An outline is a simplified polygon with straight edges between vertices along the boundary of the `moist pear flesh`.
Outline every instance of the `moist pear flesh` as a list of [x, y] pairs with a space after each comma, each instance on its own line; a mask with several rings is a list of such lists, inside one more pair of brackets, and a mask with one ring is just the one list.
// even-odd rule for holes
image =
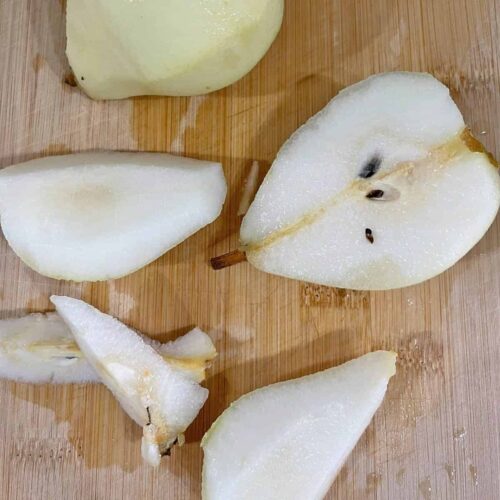
[[75, 343], [71, 333], [64, 321], [55, 313], [42, 314], [36, 313], [20, 318], [0, 320], [0, 378], [23, 382], [40, 384], [49, 383], [94, 383], [99, 381], [99, 377], [88, 362], [83, 358], [79, 349]]
[[[22, 382], [43, 384], [100, 383], [100, 377], [87, 360], [76, 343], [70, 329], [57, 313], [35, 313], [23, 317], [0, 320], [0, 378]], [[216, 356], [216, 350], [209, 336], [196, 327], [186, 334], [170, 342], [162, 343], [141, 335], [142, 340], [155, 349], [169, 365], [190, 379], [200, 382], [205, 379], [205, 371], [209, 362]]]
[[52, 296], [51, 300], [54, 304], [58, 313], [69, 326], [78, 345], [88, 361], [117, 399], [127, 414], [138, 424], [143, 427], [142, 453], [146, 461], [152, 465], [159, 466], [160, 458], [166, 453], [195, 418], [209, 395], [207, 390], [169, 365], [151, 346], [144, 342], [138, 334], [117, 320], [82, 301], [66, 297]]
[[128, 274], [146, 265], [212, 221], [220, 214], [226, 193], [226, 185], [222, 168], [220, 164], [155, 153], [83, 153], [43, 158], [5, 168], [0, 171], [0, 216], [3, 232], [11, 247], [26, 264], [40, 273], [53, 278], [77, 281], [96, 281], [117, 278]]
[[214, 423], [203, 439], [202, 444], [204, 455], [202, 496], [204, 500], [319, 500], [323, 498], [345, 460], [368, 425], [384, 397], [389, 379], [395, 374], [396, 353], [378, 350], [339, 366], [301, 378], [271, 385], [247, 394], [232, 404]]
[[67, 0], [67, 55], [77, 82], [89, 96], [95, 99], [116, 99], [139, 95], [194, 95], [205, 94], [231, 84], [249, 72], [265, 54], [280, 29], [284, 7], [284, 0], [158, 0], [136, 1], [112, 0]]
[[344, 90], [321, 111], [297, 131], [283, 146], [243, 220], [240, 237], [249, 262], [266, 272], [325, 285], [356, 289], [389, 289], [411, 285], [435, 276], [452, 265], [477, 243], [494, 220], [500, 203], [500, 179], [494, 161], [471, 136], [446, 87], [430, 75], [415, 73], [388, 73], [371, 77]]

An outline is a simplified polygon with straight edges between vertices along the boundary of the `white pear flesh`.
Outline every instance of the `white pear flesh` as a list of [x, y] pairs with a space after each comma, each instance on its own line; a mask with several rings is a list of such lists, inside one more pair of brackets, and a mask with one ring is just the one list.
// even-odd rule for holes
[[205, 380], [206, 376], [206, 371], [209, 366], [211, 361], [217, 356], [217, 351], [210, 337], [199, 328], [195, 328], [186, 334], [178, 338], [173, 341], [162, 344], [156, 342], [152, 345], [173, 368], [178, 370], [182, 375], [186, 376], [199, 383]]
[[[263, 271], [323, 285], [354, 289], [392, 289], [419, 283], [444, 271], [466, 254], [481, 238], [495, 219], [500, 203], [500, 179], [495, 161], [470, 134], [446, 87], [430, 75], [418, 73], [387, 73], [373, 76], [340, 92], [325, 108], [294, 133], [281, 149], [243, 221], [240, 236], [248, 261]], [[384, 195], [379, 199], [366, 197], [374, 191]]]
[[89, 383], [100, 382], [99, 377], [90, 364], [86, 361], [74, 340], [70, 330], [57, 313], [42, 314], [38, 312], [21, 318], [0, 320], [0, 378], [22, 382], [39, 384], [52, 383], [56, 384]]
[[247, 394], [232, 404], [214, 423], [203, 439], [202, 444], [204, 454], [202, 496], [204, 500], [319, 500], [323, 498], [343, 464], [381, 404], [387, 389], [388, 381], [395, 373], [396, 353], [377, 350], [340, 366], [297, 379], [271, 385]]
[[141, 449], [144, 460], [151, 465], [158, 466], [161, 459], [178, 440], [182, 440], [183, 433], [195, 418], [208, 397], [208, 390], [169, 365], [162, 357], [135, 332], [114, 318], [99, 311], [85, 302], [67, 297], [52, 296], [51, 300], [54, 304], [58, 313], [68, 325], [79, 347], [88, 361], [117, 399], [124, 410], [144, 430]]
[[148, 264], [217, 218], [221, 211], [226, 194], [226, 181], [220, 164], [156, 153], [83, 153], [79, 154], [48, 157], [8, 167], [0, 171], [0, 216], [3, 233], [14, 251], [26, 264], [41, 274], [54, 278], [78, 281], [98, 281], [116, 278], [129, 274]]
[[[102, 380], [86, 359], [75, 341], [70, 329], [57, 313], [35, 313], [19, 318], [0, 320], [0, 378], [21, 382], [39, 384], [77, 384], [98, 383]], [[197, 382], [202, 382], [205, 378], [207, 368], [216, 355], [215, 347], [209, 336], [200, 329], [196, 328], [173, 341], [164, 343], [142, 336], [143, 340], [154, 348], [165, 360], [169, 365], [185, 376]]]
[[89, 96], [95, 99], [117, 99], [140, 95], [200, 95], [225, 87], [240, 79], [254, 67], [267, 51], [279, 31], [283, 19], [284, 0], [158, 0], [138, 1], [108, 0], [67, 0], [67, 55], [77, 82]]

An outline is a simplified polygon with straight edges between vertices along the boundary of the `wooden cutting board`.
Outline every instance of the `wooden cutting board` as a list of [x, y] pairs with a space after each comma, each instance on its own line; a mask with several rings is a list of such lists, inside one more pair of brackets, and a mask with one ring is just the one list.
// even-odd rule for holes
[[196, 325], [210, 333], [220, 353], [207, 380], [211, 398], [187, 433], [187, 443], [155, 470], [143, 465], [139, 454], [141, 431], [122, 411], [104, 386], [37, 386], [0, 382], [0, 498], [5, 500], [72, 499], [196, 499], [200, 497], [201, 437], [218, 415], [237, 397], [257, 387], [326, 368], [375, 349], [393, 349], [399, 352], [398, 372], [391, 382], [385, 402], [339, 474], [328, 499], [500, 499], [500, 313], [500, 220], [475, 248], [448, 272], [419, 286], [391, 292], [369, 293], [327, 288], [266, 275], [245, 264], [217, 273], [208, 268], [207, 259], [237, 247], [240, 219], [237, 215], [242, 186], [253, 160], [260, 160], [262, 178], [286, 137], [344, 87], [376, 72], [395, 70], [429, 71], [448, 85], [472, 129], [495, 154], [500, 155], [500, 5], [494, 0], [287, 0], [283, 30], [265, 58], [247, 77], [229, 88], [201, 98], [142, 98], [113, 102], [94, 102], [63, 82], [68, 69], [64, 56], [64, 2], [56, 0], [0, 0], [0, 166], [51, 154], [101, 149], [164, 151], [223, 162], [230, 192], [221, 218], [149, 266], [121, 280], [94, 284], [73, 284], [44, 278], [23, 265], [0, 237], [0, 316], [4, 318], [51, 309], [48, 298], [53, 293], [80, 297], [157, 339], [172, 339]]

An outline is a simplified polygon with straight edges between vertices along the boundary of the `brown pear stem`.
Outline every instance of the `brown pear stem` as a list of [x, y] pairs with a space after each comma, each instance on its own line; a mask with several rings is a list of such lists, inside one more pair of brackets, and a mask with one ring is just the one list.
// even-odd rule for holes
[[212, 258], [209, 262], [214, 270], [220, 270], [238, 264], [247, 260], [245, 252], [239, 250], [235, 250], [226, 254]]

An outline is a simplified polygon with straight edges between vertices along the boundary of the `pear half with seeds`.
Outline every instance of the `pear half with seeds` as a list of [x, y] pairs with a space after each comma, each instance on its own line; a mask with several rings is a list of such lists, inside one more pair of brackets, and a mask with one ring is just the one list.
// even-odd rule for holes
[[0, 218], [3, 232], [11, 247], [26, 264], [41, 274], [54, 278], [78, 281], [97, 281], [117, 278], [131, 273], [148, 264], [217, 218], [221, 211], [226, 194], [226, 181], [220, 164], [156, 153], [84, 153], [43, 158], [8, 167], [0, 171]]
[[[429, 74], [400, 72], [376, 75], [345, 89], [320, 112], [294, 133], [281, 149], [240, 226], [241, 249], [250, 263], [266, 272], [325, 285], [354, 289], [389, 289], [407, 286], [427, 280], [449, 268], [469, 251], [485, 233], [495, 218], [500, 204], [500, 180], [496, 163], [467, 129], [462, 116], [445, 86]], [[243, 260], [242, 254], [234, 254], [225, 260]], [[221, 268], [224, 264], [216, 259], [214, 265]]]
[[202, 444], [204, 452], [202, 497], [207, 500], [319, 500], [323, 498], [340, 469], [381, 404], [387, 389], [388, 381], [395, 373], [396, 353], [377, 351], [336, 367], [304, 377], [268, 386], [247, 394], [232, 404], [214, 423], [203, 439]]
[[[0, 378], [23, 382], [39, 384], [53, 383], [57, 384], [86, 383], [98, 383], [102, 380], [82, 353], [69, 328], [57, 313], [35, 313], [20, 318], [0, 320]], [[153, 347], [165, 360], [168, 364], [185, 376], [197, 382], [202, 382], [205, 378], [205, 372], [210, 362], [216, 355], [216, 350], [209, 336], [199, 329], [196, 328], [173, 341], [164, 344], [141, 335], [142, 340]]]
[[99, 311], [85, 302], [67, 297], [52, 296], [51, 300], [54, 304], [58, 313], [68, 325], [81, 351], [103, 382], [112, 392], [128, 415], [143, 428], [142, 455], [146, 462], [155, 466], [159, 465], [161, 457], [169, 453], [171, 447], [178, 441], [182, 441], [184, 432], [195, 418], [208, 397], [208, 391], [191, 378], [184, 375], [165, 361], [161, 355], [135, 332], [114, 318]]

